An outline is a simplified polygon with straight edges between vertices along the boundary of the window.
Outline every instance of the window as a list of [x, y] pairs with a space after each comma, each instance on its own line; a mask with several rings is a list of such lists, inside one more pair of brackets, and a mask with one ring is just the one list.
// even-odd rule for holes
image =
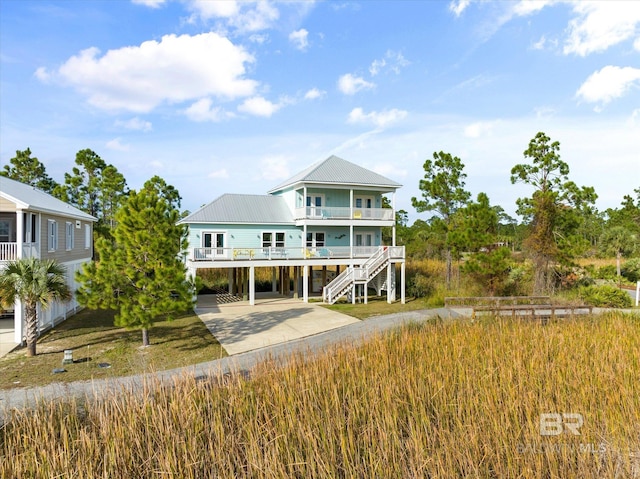
[[91, 228], [89, 224], [85, 224], [85, 240], [84, 245], [85, 249], [89, 249], [91, 246]]
[[66, 250], [69, 251], [73, 249], [74, 245], [74, 224], [70, 222], [66, 222]]
[[285, 232], [262, 232], [262, 247], [265, 248], [271, 247], [273, 246], [279, 248], [283, 248], [285, 245]]
[[325, 247], [325, 232], [307, 232], [306, 246], [312, 248], [321, 247]]
[[10, 220], [6, 219], [0, 219], [0, 242], [10, 242], [11, 238], [11, 227], [12, 225]]
[[58, 228], [56, 220], [48, 220], [48, 251], [51, 252], [58, 250]]
[[205, 255], [224, 255], [225, 235], [224, 233], [210, 232], [204, 232], [202, 238], [202, 243], [205, 250]]

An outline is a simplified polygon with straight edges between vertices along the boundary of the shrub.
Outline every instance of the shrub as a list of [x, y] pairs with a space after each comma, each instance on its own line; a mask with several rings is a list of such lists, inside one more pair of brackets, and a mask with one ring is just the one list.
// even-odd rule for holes
[[581, 298], [587, 303], [593, 306], [600, 307], [626, 308], [631, 307], [633, 303], [631, 298], [626, 291], [621, 290], [614, 286], [610, 285], [605, 285], [597, 286], [594, 285], [581, 288], [580, 293]]
[[625, 262], [621, 269], [621, 275], [626, 279], [634, 283], [640, 280], [640, 258], [634, 258]]
[[416, 273], [413, 277], [409, 279], [407, 287], [407, 291], [409, 295], [416, 298], [420, 298], [425, 297], [431, 295], [434, 291], [434, 284], [432, 278], [429, 277], [420, 273]]
[[597, 268], [595, 279], [616, 280], [617, 278], [617, 271], [615, 265], [607, 265]]

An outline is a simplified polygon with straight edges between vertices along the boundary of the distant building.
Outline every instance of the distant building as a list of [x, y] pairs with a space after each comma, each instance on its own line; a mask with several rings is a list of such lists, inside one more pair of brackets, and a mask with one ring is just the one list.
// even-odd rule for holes
[[[0, 268], [4, 268], [8, 261], [29, 257], [44, 259], [55, 259], [66, 268], [67, 284], [74, 293], [77, 288], [74, 275], [86, 262], [91, 261], [93, 253], [93, 226], [96, 218], [36, 188], [5, 177], [0, 176]], [[52, 327], [77, 310], [78, 305], [74, 297], [70, 302], [64, 303], [54, 302], [46, 311], [38, 311], [39, 325], [41, 329]], [[24, 313], [22, 305], [18, 303], [11, 309], [2, 311], [4, 317], [14, 316], [14, 343], [22, 343], [24, 332]]]
[[[292, 278], [294, 298], [301, 295], [306, 302], [310, 292], [324, 292], [324, 300], [331, 303], [347, 294], [354, 299], [358, 291], [366, 297], [367, 286], [387, 293], [388, 302], [396, 299], [395, 283], [396, 265], [401, 265], [401, 302], [405, 297], [405, 249], [395, 245], [395, 191], [402, 185], [383, 176], [335, 156], [331, 157], [308, 168], [272, 189], [265, 195], [225, 194], [180, 221], [189, 227], [189, 249], [186, 262], [191, 274], [202, 268], [228, 269], [229, 293], [246, 295], [252, 305], [255, 301], [255, 267], [272, 267], [273, 289], [289, 295], [289, 285]], [[382, 227], [392, 228], [392, 245], [382, 245]], [[336, 266], [340, 274], [331, 281], [327, 266]], [[383, 208], [383, 195], [391, 195], [391, 208]], [[293, 277], [287, 277], [292, 267]]]

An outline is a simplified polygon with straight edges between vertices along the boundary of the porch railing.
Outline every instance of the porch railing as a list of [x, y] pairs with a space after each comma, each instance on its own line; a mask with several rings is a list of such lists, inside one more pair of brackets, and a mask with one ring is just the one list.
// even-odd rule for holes
[[310, 206], [312, 207], [296, 208], [295, 213], [296, 219], [339, 219], [346, 220], [350, 219], [359, 220], [384, 220], [386, 221], [394, 219], [394, 210], [386, 208], [361, 208], [339, 207], [326, 207]]
[[15, 261], [18, 257], [18, 248], [22, 247], [22, 258], [39, 257], [39, 252], [38, 243], [28, 243], [6, 242], [0, 242], [0, 262]]
[[4, 262], [9, 261], [13, 261], [17, 259], [17, 250], [18, 244], [15, 242], [2, 242], [0, 245], [0, 261]]
[[240, 261], [249, 260], [256, 261], [285, 260], [289, 259], [296, 260], [369, 258], [376, 252], [384, 248], [388, 248], [390, 256], [396, 259], [404, 259], [404, 247], [388, 247], [383, 246], [363, 247], [335, 246], [322, 246], [320, 247], [280, 247], [246, 248], [239, 247], [231, 248], [205, 247], [193, 249], [189, 259], [193, 261]]

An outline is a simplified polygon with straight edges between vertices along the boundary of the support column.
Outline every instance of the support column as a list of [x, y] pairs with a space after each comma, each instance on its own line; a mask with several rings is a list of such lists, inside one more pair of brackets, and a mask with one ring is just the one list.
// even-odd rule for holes
[[387, 303], [390, 304], [393, 302], [392, 295], [393, 284], [392, 269], [392, 264], [390, 261], [387, 266]]
[[241, 290], [243, 302], [247, 300], [247, 276], [246, 267], [244, 267], [240, 269], [241, 281]]
[[294, 290], [293, 295], [294, 299], [298, 299], [299, 297], [299, 268], [298, 266], [294, 266], [294, 282], [293, 280], [294, 286]]
[[401, 304], [405, 304], [405, 291], [406, 271], [406, 267], [405, 262], [402, 262], [401, 265]]
[[304, 264], [303, 269], [303, 301], [308, 304], [309, 296], [309, 266]]
[[323, 288], [326, 285], [327, 281], [327, 266], [325, 265], [323, 265], [322, 270], [321, 283]]
[[277, 272], [276, 267], [272, 267], [272, 292], [275, 293], [277, 292]]
[[232, 289], [231, 294], [235, 296], [237, 294], [238, 290], [238, 281], [237, 268], [234, 267], [232, 270], [232, 274], [233, 278], [232, 283]]
[[364, 296], [364, 304], [368, 304], [368, 284], [364, 284], [366, 285], [363, 285], [364, 292], [363, 290]]
[[352, 304], [356, 304], [356, 297], [357, 289], [357, 285], [354, 283], [352, 286]]
[[227, 272], [228, 280], [228, 293], [233, 296], [234, 283], [233, 285], [234, 281], [233, 268], [229, 269], [228, 270], [228, 274]]
[[255, 266], [250, 266], [249, 271], [249, 300], [251, 306], [255, 305]]
[[24, 231], [24, 220], [23, 222], [24, 216], [22, 210], [16, 210], [16, 249], [17, 247], [16, 254], [16, 258], [20, 260], [23, 256]]

